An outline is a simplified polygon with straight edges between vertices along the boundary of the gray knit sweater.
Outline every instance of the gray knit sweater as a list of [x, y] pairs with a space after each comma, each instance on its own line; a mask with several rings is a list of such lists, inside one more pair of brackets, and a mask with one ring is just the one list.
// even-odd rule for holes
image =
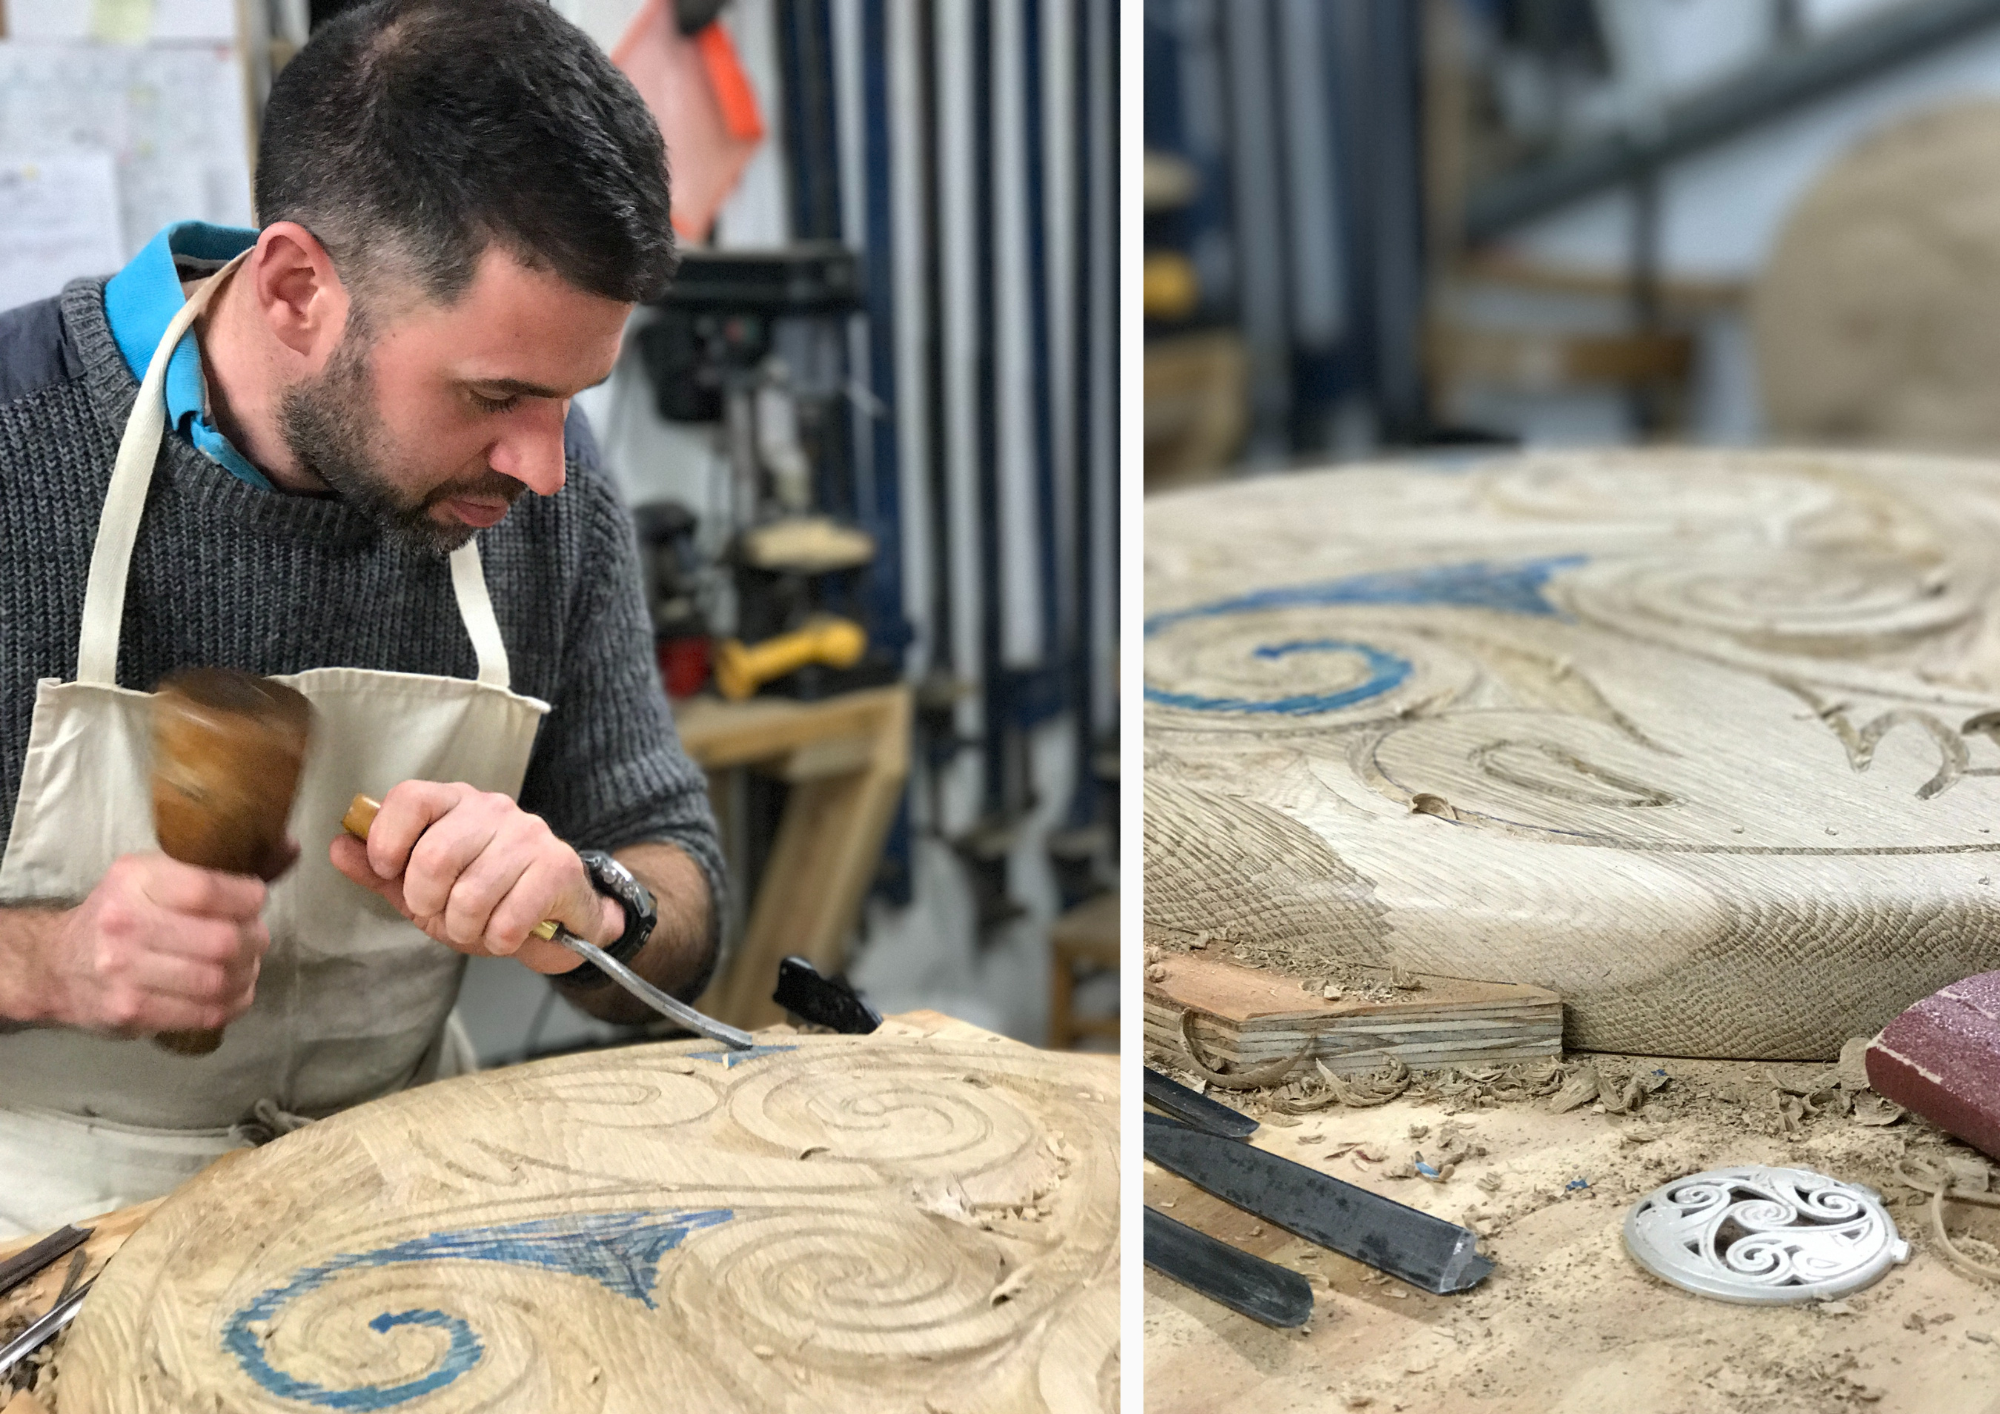
[[[119, 684], [147, 691], [172, 670], [199, 665], [231, 666], [267, 675], [335, 665], [474, 678], [477, 660], [458, 613], [446, 560], [406, 548], [342, 502], [258, 490], [171, 435], [164, 440], [132, 559], [118, 663]], [[566, 427], [567, 486], [555, 497], [523, 496], [508, 517], [477, 540], [517, 690], [552, 704], [537, 736], [520, 801], [575, 847], [611, 849], [642, 841], [671, 841], [699, 863], [720, 906], [721, 862], [703, 776], [680, 749], [654, 665], [633, 529], [578, 412]], [[78, 280], [57, 297], [0, 314], [0, 576], [0, 837], [12, 827], [38, 678], [73, 679], [88, 563], [120, 436], [138, 390], [105, 321], [102, 280]]]

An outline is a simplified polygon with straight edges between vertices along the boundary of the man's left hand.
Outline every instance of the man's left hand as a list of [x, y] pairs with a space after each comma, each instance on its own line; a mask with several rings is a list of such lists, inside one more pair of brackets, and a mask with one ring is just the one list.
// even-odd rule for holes
[[511, 956], [544, 975], [566, 972], [580, 965], [580, 959], [558, 943], [530, 936], [529, 930], [545, 919], [554, 919], [582, 938], [603, 945], [615, 940], [626, 926], [622, 907], [596, 890], [575, 850], [556, 837], [542, 818], [524, 811], [507, 795], [477, 791], [469, 785], [406, 780], [386, 794], [365, 843], [344, 834], [332, 840], [331, 863], [350, 879], [378, 893], [433, 939], [468, 955]]

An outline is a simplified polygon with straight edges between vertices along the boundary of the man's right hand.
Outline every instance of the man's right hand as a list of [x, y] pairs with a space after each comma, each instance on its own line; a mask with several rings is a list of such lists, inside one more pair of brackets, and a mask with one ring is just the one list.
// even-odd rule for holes
[[267, 895], [266, 885], [256, 878], [196, 868], [155, 853], [121, 856], [81, 904], [52, 918], [53, 926], [29, 932], [25, 972], [36, 1022], [132, 1036], [171, 1030], [220, 1028], [249, 1008], [270, 934], [260, 917]]

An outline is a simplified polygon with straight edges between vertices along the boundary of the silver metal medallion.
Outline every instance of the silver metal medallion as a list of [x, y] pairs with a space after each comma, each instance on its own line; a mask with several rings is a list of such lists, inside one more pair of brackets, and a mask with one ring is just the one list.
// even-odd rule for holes
[[1648, 1270], [1676, 1286], [1721, 1300], [1750, 1304], [1794, 1303], [1839, 1297], [1872, 1284], [1892, 1266], [1906, 1261], [1910, 1252], [1875, 1191], [1808, 1170], [1757, 1165], [1700, 1172], [1662, 1186], [1636, 1204], [1625, 1221], [1624, 1237], [1632, 1257]]

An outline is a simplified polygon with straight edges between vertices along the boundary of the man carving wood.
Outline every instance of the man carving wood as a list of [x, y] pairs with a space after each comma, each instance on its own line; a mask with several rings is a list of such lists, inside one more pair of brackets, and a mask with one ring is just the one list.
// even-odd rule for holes
[[[173, 224], [116, 275], [0, 315], [0, 743], [0, 1125], [0, 1235], [38, 1229], [157, 1195], [228, 1147], [253, 1111], [319, 1116], [451, 1070], [446, 1024], [466, 955], [516, 956], [598, 1017], [640, 1020], [627, 996], [530, 928], [550, 917], [663, 987], [691, 998], [715, 967], [720, 860], [700, 774], [680, 751], [655, 674], [632, 529], [570, 398], [610, 374], [630, 309], [663, 289], [673, 264], [666, 162], [655, 120], [593, 43], [538, 0], [387, 0], [328, 23], [278, 77], [265, 115], [256, 180], [260, 230]], [[182, 865], [154, 849], [145, 776], [146, 693], [176, 668], [226, 666], [280, 678], [312, 701], [316, 731], [292, 817], [301, 863], [273, 884]], [[173, 1058], [136, 1038], [168, 1030], [228, 1027], [213, 1055]], [[384, 797], [366, 844], [339, 834], [339, 813], [357, 790]]]

